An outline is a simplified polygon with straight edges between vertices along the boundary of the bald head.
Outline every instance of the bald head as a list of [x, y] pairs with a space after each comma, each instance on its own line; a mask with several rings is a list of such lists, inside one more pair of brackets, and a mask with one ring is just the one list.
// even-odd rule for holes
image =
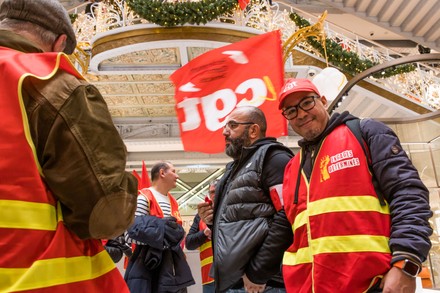
[[266, 136], [267, 124], [265, 116], [261, 109], [257, 107], [251, 106], [242, 106], [237, 108], [232, 112], [235, 113], [239, 113], [245, 117], [246, 121], [250, 121], [258, 125], [260, 130], [260, 138], [264, 137]]

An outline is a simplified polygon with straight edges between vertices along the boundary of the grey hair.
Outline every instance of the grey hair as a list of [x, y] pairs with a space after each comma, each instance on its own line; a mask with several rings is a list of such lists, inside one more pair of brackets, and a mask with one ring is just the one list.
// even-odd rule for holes
[[31, 22], [14, 19], [8, 18], [4, 18], [0, 23], [0, 28], [8, 30], [14, 32], [18, 34], [31, 34], [43, 43], [46, 44], [52, 44], [58, 39], [58, 35], [53, 32]]

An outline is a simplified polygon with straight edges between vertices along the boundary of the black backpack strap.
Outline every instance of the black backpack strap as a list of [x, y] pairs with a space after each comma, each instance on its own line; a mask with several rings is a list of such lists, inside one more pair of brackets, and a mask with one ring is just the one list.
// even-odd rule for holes
[[381, 206], [385, 206], [386, 205], [384, 196], [380, 189], [379, 184], [373, 171], [373, 169], [371, 163], [371, 156], [365, 145], [365, 140], [363, 139], [360, 127], [360, 119], [356, 118], [358, 119], [349, 120], [345, 122], [345, 123], [350, 130], [354, 135], [362, 148], [367, 160], [369, 170], [372, 175], [373, 182], [372, 182], [378, 197]]

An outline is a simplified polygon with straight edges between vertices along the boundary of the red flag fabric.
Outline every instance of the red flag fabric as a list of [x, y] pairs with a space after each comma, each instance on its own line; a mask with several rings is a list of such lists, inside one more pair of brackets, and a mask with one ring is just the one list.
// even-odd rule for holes
[[278, 109], [277, 93], [282, 89], [284, 70], [282, 60], [281, 33], [277, 30], [209, 51], [199, 56], [173, 73], [170, 77], [175, 86], [176, 111], [183, 145], [185, 151], [194, 151], [206, 153], [219, 153], [224, 151], [225, 144], [222, 132], [226, 117], [238, 106], [252, 105], [258, 107], [265, 113], [268, 123], [267, 136], [278, 137], [287, 133], [287, 124]]
[[[142, 161], [142, 172], [140, 177], [136, 170], [133, 170], [132, 173], [137, 179], [138, 181], [138, 191], [144, 188], [147, 188], [151, 186], [151, 184], [147, 170], [146, 166], [144, 161]], [[130, 260], [126, 257], [125, 256], [124, 263], [124, 269], [126, 269], [128, 264], [128, 260]], [[135, 244], [131, 244], [132, 251], [134, 251], [134, 250], [136, 246]]]
[[151, 185], [148, 173], [146, 167], [145, 163], [146, 162], [142, 161], [142, 170], [141, 185], [139, 189], [147, 188], [151, 186]]
[[250, 0], [238, 0], [239, 5], [241, 10], [244, 10], [248, 4], [249, 4]]
[[136, 178], [138, 182], [138, 190], [140, 190], [141, 182], [142, 181], [140, 176], [139, 175], [136, 170], [133, 170], [132, 173]]

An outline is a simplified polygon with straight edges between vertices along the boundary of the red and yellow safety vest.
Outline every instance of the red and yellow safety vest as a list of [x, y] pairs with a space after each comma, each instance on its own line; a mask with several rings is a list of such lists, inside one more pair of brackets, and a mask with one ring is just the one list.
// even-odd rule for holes
[[[199, 253], [201, 265], [201, 269], [202, 285], [208, 284], [213, 282], [215, 280], [209, 276], [209, 274], [213, 261], [212, 241], [208, 239], [199, 247], [200, 253]], [[199, 225], [199, 229], [200, 231], [204, 231], [207, 227], [207, 225], [200, 219]]]
[[285, 253], [283, 261], [283, 275], [287, 291], [296, 293], [307, 292], [338, 292], [343, 293], [364, 292], [389, 270], [391, 256], [388, 243], [390, 232], [390, 224], [389, 205], [381, 206], [374, 188], [364, 153], [356, 138], [346, 126], [342, 125], [338, 127], [326, 137], [317, 154], [309, 182], [304, 172], [301, 174], [298, 203], [294, 204], [295, 189], [302, 156], [302, 152], [293, 158], [286, 168], [283, 187], [283, 195], [286, 214], [292, 225], [295, 240]]
[[22, 88], [24, 80], [31, 76], [41, 80], [50, 79], [59, 69], [82, 78], [63, 53], [48, 53], [26, 54], [0, 46], [0, 69], [1, 73], [0, 86], [0, 126], [1, 132], [0, 155], [0, 208], [2, 212], [0, 219], [0, 292], [129, 292], [120, 273], [103, 247], [99, 240], [82, 240], [64, 226], [60, 205], [42, 180], [41, 168], [37, 159], [36, 152], [30, 133], [27, 116], [22, 97]]

